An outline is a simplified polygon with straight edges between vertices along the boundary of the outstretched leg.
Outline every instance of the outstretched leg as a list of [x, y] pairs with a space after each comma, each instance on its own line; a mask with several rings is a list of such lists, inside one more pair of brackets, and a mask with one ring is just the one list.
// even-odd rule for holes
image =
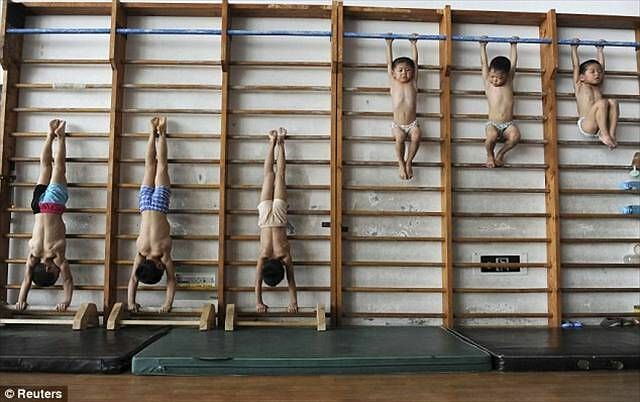
[[411, 141], [406, 159], [405, 168], [407, 179], [413, 179], [413, 173], [412, 164], [419, 147], [421, 138], [421, 132], [420, 127], [416, 125], [416, 127], [412, 128], [409, 133]]
[[619, 106], [617, 101], [609, 99], [608, 101], [609, 105], [609, 115], [608, 113], [609, 121], [609, 133], [612, 140], [617, 146], [616, 132], [619, 113]]
[[142, 185], [154, 188], [154, 180], [156, 173], [156, 151], [155, 140], [157, 132], [157, 127], [159, 118], [155, 117], [151, 119], [151, 131], [148, 140], [147, 147], [145, 155], [145, 169], [143, 178]]
[[57, 138], [57, 146], [55, 158], [55, 162], [51, 179], [51, 183], [63, 184], [66, 185], [66, 144], [65, 137], [66, 121], [60, 121], [57, 127], [55, 130], [55, 134]]
[[507, 152], [516, 146], [519, 141], [521, 137], [519, 130], [516, 125], [512, 125], [507, 128], [504, 133], [505, 143], [496, 155], [495, 160], [495, 165], [499, 167], [504, 166], [504, 157]]
[[50, 121], [49, 128], [41, 154], [40, 161], [40, 170], [38, 179], [36, 184], [48, 185], [50, 181], [52, 173], [52, 143], [55, 136], [55, 131], [59, 124], [59, 120], [55, 119]]
[[269, 141], [269, 145], [266, 157], [265, 156], [263, 175], [262, 191], [261, 192], [260, 201], [271, 200], [273, 199], [274, 189], [274, 181], [275, 179], [273, 169], [274, 155], [274, 151], [277, 139], [277, 134], [278, 134], [276, 130], [271, 130], [268, 134]]
[[486, 136], [485, 143], [485, 147], [487, 155], [487, 160], [485, 164], [487, 168], [495, 168], [496, 164], [494, 153], [495, 146], [498, 140], [498, 134], [497, 130], [493, 125], [487, 124], [485, 128]]
[[281, 127], [277, 136], [277, 142], [278, 146], [276, 150], [277, 155], [276, 160], [276, 171], [274, 189], [274, 199], [280, 199], [285, 201], [287, 200], [286, 181], [286, 167], [285, 148], [284, 141], [287, 130]]
[[396, 156], [398, 163], [399, 175], [402, 180], [406, 180], [407, 176], [405, 158], [405, 148], [406, 134], [401, 128], [397, 127], [393, 127], [392, 132], [395, 139], [395, 150]]
[[170, 179], [168, 171], [167, 145], [166, 138], [166, 117], [160, 117], [157, 130], [159, 136], [158, 140], [157, 157], [157, 165], [155, 179], [155, 186], [170, 186]]

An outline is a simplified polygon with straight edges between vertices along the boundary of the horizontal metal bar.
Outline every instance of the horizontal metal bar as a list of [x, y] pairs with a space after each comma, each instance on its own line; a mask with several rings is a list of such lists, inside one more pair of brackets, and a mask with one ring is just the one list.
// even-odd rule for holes
[[238, 29], [229, 29], [226, 33], [230, 36], [286, 36], [309, 37], [331, 37], [332, 32], [328, 31], [300, 31], [278, 30], [271, 30], [261, 31]]
[[640, 42], [615, 41], [599, 40], [582, 40], [566, 39], [558, 40], [558, 45], [575, 45], [598, 46], [621, 47], [627, 47], [640, 48]]
[[552, 43], [551, 39], [545, 38], [527, 38], [507, 37], [485, 36], [459, 35], [452, 35], [451, 39], [455, 41], [480, 42], [486, 42], [509, 43], [520, 43], [543, 44], [550, 44]]
[[405, 39], [428, 40], [445, 40], [447, 35], [431, 34], [405, 34], [383, 33], [372, 33], [350, 32], [344, 32], [343, 35], [346, 38], [371, 39]]
[[110, 34], [110, 28], [6, 28], [6, 34], [74, 34]]
[[118, 34], [129, 35], [221, 35], [221, 29], [211, 29], [199, 28], [195, 29], [173, 28], [154, 28], [150, 29], [138, 28], [117, 28], [116, 31]]

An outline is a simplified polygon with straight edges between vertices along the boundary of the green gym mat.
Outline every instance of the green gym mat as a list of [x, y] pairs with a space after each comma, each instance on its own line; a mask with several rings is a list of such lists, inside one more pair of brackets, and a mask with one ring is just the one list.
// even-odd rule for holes
[[134, 356], [132, 364], [132, 373], [139, 375], [266, 375], [331, 374], [474, 371], [491, 371], [491, 360], [490, 355], [439, 327], [358, 327], [333, 329], [325, 332], [295, 328], [245, 328], [232, 332], [217, 330], [204, 332], [183, 328], [172, 329], [168, 335], [156, 341]]

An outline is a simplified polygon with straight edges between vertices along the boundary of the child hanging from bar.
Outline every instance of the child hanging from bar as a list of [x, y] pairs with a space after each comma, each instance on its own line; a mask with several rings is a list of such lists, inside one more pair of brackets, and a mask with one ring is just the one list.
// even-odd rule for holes
[[140, 305], [136, 303], [136, 292], [139, 281], [148, 284], [154, 284], [159, 282], [165, 271], [167, 275], [165, 300], [159, 311], [163, 313], [170, 312], [172, 307], [176, 284], [175, 270], [171, 255], [172, 245], [170, 234], [170, 226], [166, 215], [169, 211], [170, 195], [170, 180], [168, 172], [166, 135], [166, 117], [153, 117], [151, 121], [151, 131], [148, 141], [145, 159], [145, 170], [139, 196], [139, 208], [141, 215], [140, 232], [136, 242], [137, 252], [133, 265], [128, 285], [128, 310], [134, 312], [140, 310]]
[[[268, 306], [264, 304], [262, 297], [262, 281], [272, 287], [281, 282], [286, 271], [290, 301], [288, 307], [288, 312], [298, 312], [297, 298], [292, 257], [290, 251], [290, 247], [287, 237], [287, 197], [285, 176], [286, 171], [285, 147], [284, 142], [287, 131], [281, 127], [278, 131], [272, 130], [268, 133], [269, 146], [264, 164], [264, 174], [260, 202], [258, 206], [258, 225], [260, 229], [260, 253], [257, 262], [257, 268], [255, 284], [256, 304], [256, 311], [262, 313], [267, 311]], [[276, 172], [273, 171], [274, 153], [276, 153]]]
[[578, 53], [579, 40], [576, 38], [571, 46], [571, 56], [573, 68], [573, 79], [579, 117], [577, 123], [578, 132], [586, 137], [592, 138], [596, 137], [611, 149], [617, 148], [616, 133], [619, 111], [618, 101], [603, 98], [600, 87], [603, 81], [605, 68], [604, 51], [604, 46], [597, 46], [597, 60], [591, 59], [580, 63]]
[[[418, 64], [417, 33], [410, 40], [412, 51], [412, 58], [400, 57], [393, 59], [392, 38], [386, 38], [386, 49], [387, 69], [390, 81], [390, 92], [392, 100], [393, 118], [391, 125], [393, 135], [395, 139], [395, 150], [398, 163], [399, 175], [402, 180], [412, 179], [414, 175], [412, 164], [419, 147], [421, 134], [416, 112], [418, 85]], [[408, 136], [410, 140], [408, 153], [405, 152], [405, 142]]]
[[[66, 229], [62, 216], [68, 198], [65, 161], [66, 157], [65, 132], [66, 121], [55, 119], [49, 122], [49, 128], [40, 159], [40, 171], [38, 180], [34, 189], [31, 207], [34, 214], [34, 223], [32, 237], [29, 242], [29, 254], [27, 258], [25, 273], [15, 310], [22, 311], [27, 308], [27, 298], [32, 282], [36, 285], [42, 287], [53, 286], [61, 273], [63, 280], [64, 300], [56, 305], [56, 311], [66, 311], [72, 299], [73, 281], [69, 265], [65, 257], [66, 245], [65, 235]], [[54, 139], [58, 139], [54, 162], [52, 167], [52, 146]]]
[[[488, 66], [487, 62], [486, 41], [480, 40], [481, 66], [485, 92], [489, 107], [488, 116], [488, 121], [485, 126], [485, 145], [487, 156], [486, 167], [491, 168], [504, 166], [505, 154], [517, 145], [521, 136], [518, 128], [513, 121], [513, 108], [514, 104], [513, 87], [517, 61], [517, 37], [513, 37], [511, 43], [510, 58], [499, 56], [492, 59]], [[504, 144], [497, 154], [494, 153], [496, 143], [504, 141]]]

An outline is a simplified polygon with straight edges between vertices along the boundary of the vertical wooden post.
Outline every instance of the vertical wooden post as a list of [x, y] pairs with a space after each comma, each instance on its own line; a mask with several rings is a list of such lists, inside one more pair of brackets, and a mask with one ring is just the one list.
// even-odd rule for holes
[[443, 263], [442, 280], [443, 294], [442, 307], [444, 316], [443, 323], [445, 327], [450, 328], [454, 326], [453, 283], [454, 278], [453, 263], [453, 220], [452, 215], [453, 209], [452, 186], [452, 133], [451, 110], [451, 80], [450, 73], [452, 62], [452, 18], [450, 6], [446, 5], [442, 12], [439, 31], [441, 35], [446, 35], [446, 40], [439, 41], [440, 83], [440, 111], [441, 115], [440, 126], [440, 134], [441, 138], [440, 151], [442, 165], [441, 176], [441, 184], [443, 188], [441, 196], [442, 219], [441, 228], [443, 240], [442, 245], [442, 259]]
[[[227, 161], [229, 121], [229, 93], [230, 71], [230, 39], [227, 33], [231, 22], [231, 17], [229, 5], [227, 0], [223, 0], [221, 7], [221, 67], [222, 71], [221, 94], [221, 112], [219, 174], [219, 210], [218, 219], [219, 223], [218, 250], [218, 264], [216, 278], [216, 283], [218, 306], [219, 313], [225, 312], [225, 274], [226, 252], [226, 200], [227, 195], [226, 190], [227, 184]], [[219, 319], [218, 322], [221, 326], [225, 319]]]
[[332, 111], [331, 118], [331, 184], [330, 189], [331, 197], [331, 308], [332, 324], [337, 327], [340, 323], [343, 311], [342, 302], [342, 178], [342, 141], [343, 131], [342, 112], [343, 90], [343, 47], [344, 43], [343, 36], [343, 5], [341, 1], [334, 1], [332, 7], [332, 51], [331, 106]]
[[126, 36], [117, 34], [116, 28], [126, 28], [126, 16], [119, 0], [114, 0], [112, 4], [110, 42], [110, 52], [109, 56], [112, 70], [109, 145], [106, 219], [104, 280], [103, 307], [104, 314], [106, 318], [117, 300], [118, 266], [116, 262], [118, 258], [118, 222], [120, 167], [119, 161], [120, 155], [121, 134], [123, 129], [123, 115], [121, 111], [123, 105], [124, 93], [123, 83], [124, 83], [126, 48]]
[[557, 129], [556, 75], [558, 68], [558, 53], [556, 15], [555, 10], [549, 10], [545, 19], [540, 26], [540, 38], [551, 39], [552, 44], [540, 44], [541, 67], [542, 71], [541, 82], [544, 121], [543, 122], [543, 133], [545, 142], [544, 149], [544, 160], [548, 167], [545, 172], [545, 181], [548, 192], [545, 199], [546, 211], [548, 215], [546, 223], [546, 229], [548, 241], [547, 246], [547, 261], [549, 266], [547, 278], [548, 296], [548, 311], [550, 315], [548, 322], [549, 327], [560, 327], [562, 315], [562, 303], [560, 291], [560, 273], [561, 259], [559, 201], [559, 168], [558, 164]]
[[12, 192], [10, 183], [13, 167], [10, 158], [15, 154], [15, 139], [12, 134], [17, 128], [17, 113], [13, 111], [18, 105], [18, 95], [19, 89], [15, 87], [20, 80], [20, 68], [23, 39], [21, 35], [6, 35], [6, 29], [10, 26], [18, 28], [24, 27], [25, 13], [23, 5], [3, 1], [0, 6], [3, 18], [0, 27], [0, 33], [3, 39], [0, 49], [1, 53], [0, 60], [4, 71], [2, 91], [2, 103], [0, 107], [0, 230], [0, 288], [0, 302], [7, 302], [8, 263], [5, 263], [9, 256], [9, 238], [4, 235], [10, 232], [11, 214], [7, 209], [12, 206]]

